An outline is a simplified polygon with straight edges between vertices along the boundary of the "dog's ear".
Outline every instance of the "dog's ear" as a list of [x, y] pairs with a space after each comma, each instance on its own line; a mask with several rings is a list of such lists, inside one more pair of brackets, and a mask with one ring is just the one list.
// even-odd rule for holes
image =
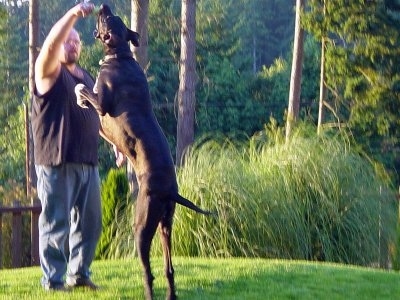
[[135, 47], [139, 47], [139, 43], [140, 35], [138, 33], [127, 28], [128, 33], [127, 34], [127, 41], [131, 41], [132, 43]]

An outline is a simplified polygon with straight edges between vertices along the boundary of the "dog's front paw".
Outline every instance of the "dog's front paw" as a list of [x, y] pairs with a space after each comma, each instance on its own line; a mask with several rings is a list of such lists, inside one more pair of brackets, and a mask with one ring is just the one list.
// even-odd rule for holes
[[97, 76], [95, 83], [93, 87], [93, 92], [94, 94], [98, 94], [98, 87], [97, 89], [98, 83], [98, 78]]
[[80, 83], [76, 85], [74, 90], [77, 98], [77, 103], [80, 107], [85, 108], [89, 108], [88, 104], [89, 104], [87, 100], [84, 95], [83, 90], [86, 89], [86, 86], [83, 84]]

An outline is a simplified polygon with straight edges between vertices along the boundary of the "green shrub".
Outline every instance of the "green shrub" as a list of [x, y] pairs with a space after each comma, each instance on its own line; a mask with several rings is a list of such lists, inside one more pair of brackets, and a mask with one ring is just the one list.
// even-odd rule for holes
[[118, 225], [118, 220], [123, 215], [128, 203], [129, 195], [129, 184], [124, 169], [110, 169], [106, 178], [103, 182], [101, 188], [102, 210], [102, 226], [103, 230], [96, 250], [96, 258], [109, 258], [110, 254], [110, 248], [115, 238], [116, 232]]
[[398, 270], [396, 271], [400, 270], [400, 209], [399, 212], [397, 224], [396, 237], [396, 239], [394, 245], [393, 243], [393, 247], [394, 249], [392, 250], [393, 254], [393, 269]]

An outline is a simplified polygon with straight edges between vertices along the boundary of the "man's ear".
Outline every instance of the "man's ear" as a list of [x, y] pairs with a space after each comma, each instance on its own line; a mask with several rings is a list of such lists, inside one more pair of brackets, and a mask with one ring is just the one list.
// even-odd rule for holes
[[127, 41], [131, 41], [132, 43], [135, 47], [139, 47], [139, 45], [140, 35], [138, 33], [131, 30], [127, 28], [128, 33], [127, 36]]

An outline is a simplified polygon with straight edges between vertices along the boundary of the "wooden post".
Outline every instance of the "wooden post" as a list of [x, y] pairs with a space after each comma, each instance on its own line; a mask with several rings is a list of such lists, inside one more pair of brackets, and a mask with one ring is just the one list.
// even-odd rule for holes
[[[12, 267], [14, 268], [21, 267], [22, 263], [22, 255], [21, 251], [22, 247], [22, 216], [21, 211], [17, 212], [13, 212], [12, 215], [12, 247], [11, 245], [12, 253]], [[20, 201], [16, 200], [14, 201], [13, 202], [13, 207], [20, 207]]]
[[37, 211], [34, 207], [40, 205], [39, 199], [35, 198], [36, 199], [32, 199], [31, 203], [32, 207], [31, 216], [31, 264], [32, 266], [37, 265], [39, 265], [39, 243], [38, 224], [38, 220], [40, 212], [40, 210]]

